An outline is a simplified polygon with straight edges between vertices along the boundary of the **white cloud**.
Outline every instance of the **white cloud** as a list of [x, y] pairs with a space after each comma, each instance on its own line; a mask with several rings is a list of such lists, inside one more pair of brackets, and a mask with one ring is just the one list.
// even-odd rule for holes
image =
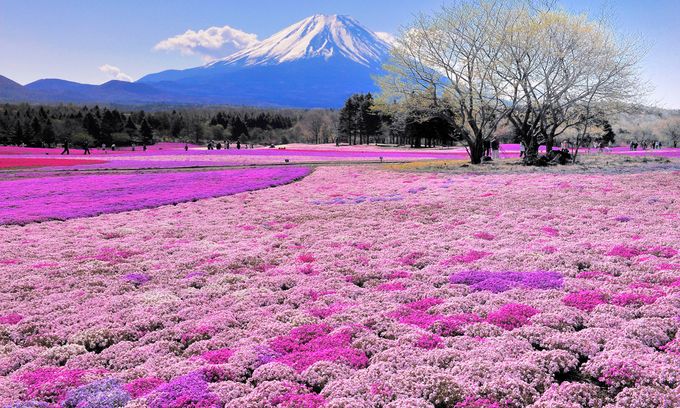
[[386, 32], [375, 32], [376, 36], [390, 45], [394, 45], [396, 43], [396, 39], [395, 36], [390, 33]]
[[129, 82], [132, 82], [132, 78], [128, 75], [122, 72], [120, 68], [107, 64], [102, 65], [98, 68], [102, 72], [106, 74], [111, 78], [117, 80]]
[[226, 25], [222, 27], [212, 27], [196, 31], [188, 30], [182, 34], [177, 35], [159, 42], [154, 46], [154, 50], [159, 51], [178, 51], [184, 55], [200, 55], [206, 60], [211, 60], [217, 58], [224, 57], [234, 52], [258, 43], [257, 35], [239, 30]]

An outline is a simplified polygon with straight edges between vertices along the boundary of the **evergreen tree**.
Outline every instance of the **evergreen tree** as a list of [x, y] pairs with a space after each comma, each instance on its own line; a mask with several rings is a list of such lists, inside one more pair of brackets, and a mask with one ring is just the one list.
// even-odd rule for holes
[[114, 114], [111, 110], [105, 109], [102, 118], [100, 128], [100, 142], [108, 145], [112, 144], [112, 137], [113, 133], [117, 133], [119, 128], [118, 118]]
[[601, 136], [602, 140], [605, 144], [610, 146], [614, 144], [616, 135], [609, 121], [603, 118], [602, 122], [602, 126], [603, 132]]
[[142, 143], [146, 145], [151, 144], [153, 144], [153, 131], [151, 127], [148, 123], [146, 119], [143, 119], [140, 126], [140, 131], [142, 139]]
[[382, 125], [381, 117], [374, 110], [374, 101], [372, 96], [369, 92], [361, 101], [359, 115], [360, 113], [359, 121], [362, 132], [366, 138], [366, 143], [369, 144], [371, 137], [376, 137], [380, 132]]
[[87, 113], [83, 119], [83, 127], [86, 131], [97, 143], [101, 143], [100, 134], [100, 127], [99, 122], [96, 118], [91, 112], [87, 112]]
[[347, 141], [351, 145], [356, 131], [355, 118], [358, 111], [358, 107], [356, 103], [356, 96], [352, 95], [345, 103], [339, 114], [338, 131], [338, 136]]
[[37, 116], [32, 119], [30, 126], [30, 135], [25, 135], [26, 143], [31, 146], [38, 146], [41, 144], [42, 128], [40, 121]]
[[50, 147], [55, 143], [56, 137], [51, 120], [47, 119], [45, 124], [42, 128], [41, 139], [43, 144]]
[[23, 143], [24, 141], [24, 135], [23, 128], [20, 121], [17, 121], [16, 123], [13, 140], [12, 139], [13, 144], [19, 145]]
[[124, 129], [126, 133], [130, 136], [130, 138], [133, 142], [136, 141], [137, 137], [137, 127], [132, 120], [132, 116], [128, 116], [127, 119]]
[[[181, 115], [178, 115], [173, 119], [171, 127], [171, 134], [174, 139], [178, 138], [184, 127], [184, 123], [183, 119]], [[173, 116], [175, 116], [174, 111], [173, 112]]]
[[237, 116], [231, 122], [230, 126], [231, 136], [233, 140], [240, 140], [242, 136], [247, 138], [249, 134], [248, 129], [245, 123]]

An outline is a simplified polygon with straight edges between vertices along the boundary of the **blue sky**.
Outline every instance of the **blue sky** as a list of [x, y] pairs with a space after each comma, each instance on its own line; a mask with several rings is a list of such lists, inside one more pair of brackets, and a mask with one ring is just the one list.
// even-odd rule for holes
[[[153, 50], [159, 42], [184, 33], [190, 29], [195, 31], [227, 25], [262, 39], [295, 22], [315, 13], [351, 15], [374, 31], [396, 33], [401, 25], [408, 23], [414, 13], [431, 11], [442, 5], [442, 0], [315, 0], [250, 0], [244, 1], [134, 0], [99, 1], [73, 0], [0, 0], [0, 74], [23, 84], [42, 78], [59, 78], [88, 83], [102, 83], [114, 77], [137, 79], [145, 74], [173, 68], [187, 68], [203, 64], [207, 57], [201, 51], [188, 54], [178, 49]], [[574, 11], [596, 13], [604, 7], [613, 13], [621, 31], [642, 35], [650, 48], [642, 66], [644, 75], [654, 88], [650, 102], [671, 108], [680, 108], [680, 26], [676, 22], [680, 17], [680, 0], [614, 0], [608, 1], [562, 0], [561, 4]], [[214, 56], [223, 50], [212, 50]]]

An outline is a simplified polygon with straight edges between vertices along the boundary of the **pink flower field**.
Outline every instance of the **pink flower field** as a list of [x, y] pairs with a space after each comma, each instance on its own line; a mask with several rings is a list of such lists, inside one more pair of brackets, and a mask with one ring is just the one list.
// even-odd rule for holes
[[[81, 151], [72, 148], [72, 154], [68, 156], [60, 156], [61, 149], [31, 148], [0, 146], [0, 171], [5, 168], [42, 167], [56, 171], [71, 170], [159, 169], [244, 166], [259, 165], [345, 163], [381, 162], [385, 163], [408, 162], [427, 160], [467, 160], [468, 155], [464, 147], [429, 149], [398, 148], [363, 145], [359, 146], [311, 145], [296, 144], [272, 149], [268, 148], [216, 150], [207, 151], [205, 147], [191, 145], [188, 151], [183, 150], [184, 145], [179, 143], [161, 143], [150, 147], [145, 153], [138, 148], [134, 152], [129, 149], [105, 152], [92, 148], [92, 156], [84, 156]], [[676, 158], [680, 157], [680, 149], [667, 148], [663, 149], [630, 151], [628, 147], [617, 147], [601, 153], [596, 149], [582, 149], [579, 154], [587, 156], [596, 154], [617, 155], [653, 158], [657, 157]], [[500, 153], [502, 158], [519, 158], [520, 148], [518, 144], [503, 144]]]
[[[641, 172], [501, 172], [486, 174], [388, 171], [378, 166], [340, 166], [291, 167], [195, 172], [72, 175], [0, 181], [0, 222], [27, 224], [0, 226], [0, 405], [12, 407], [330, 407], [334, 408], [675, 407], [680, 403], [680, 174], [673, 169]], [[30, 223], [51, 218], [74, 219]]]

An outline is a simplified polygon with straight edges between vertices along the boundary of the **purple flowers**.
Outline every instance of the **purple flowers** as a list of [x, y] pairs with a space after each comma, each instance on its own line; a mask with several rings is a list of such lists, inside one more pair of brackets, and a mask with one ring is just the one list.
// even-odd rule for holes
[[454, 274], [450, 278], [450, 283], [455, 284], [464, 284], [470, 286], [473, 290], [478, 291], [488, 290], [494, 293], [500, 293], [514, 288], [537, 289], [554, 289], [561, 288], [563, 283], [563, 278], [559, 273], [542, 271], [536, 272], [499, 272], [477, 271], [467, 271]]
[[302, 167], [284, 167], [279, 168], [260, 168], [197, 172], [179, 172], [76, 176], [31, 178], [0, 182], [0, 224], [25, 224], [31, 222], [57, 219], [59, 220], [154, 207], [205, 198], [222, 196], [265, 188], [288, 183], [309, 174], [310, 169]]
[[123, 275], [123, 280], [127, 282], [129, 282], [137, 286], [139, 286], [150, 281], [151, 279], [148, 275], [139, 273], [132, 273], [124, 276]]
[[177, 378], [166, 384], [161, 385], [150, 395], [148, 403], [150, 408], [181, 408], [185, 407], [200, 408], [218, 408], [222, 406], [218, 397], [209, 391], [207, 383], [201, 374], [197, 373], [192, 373]]
[[119, 380], [109, 378], [93, 382], [68, 392], [67, 396], [63, 403], [63, 408], [80, 408], [87, 407], [110, 408], [123, 408], [131, 398], [129, 394], [123, 389]]

